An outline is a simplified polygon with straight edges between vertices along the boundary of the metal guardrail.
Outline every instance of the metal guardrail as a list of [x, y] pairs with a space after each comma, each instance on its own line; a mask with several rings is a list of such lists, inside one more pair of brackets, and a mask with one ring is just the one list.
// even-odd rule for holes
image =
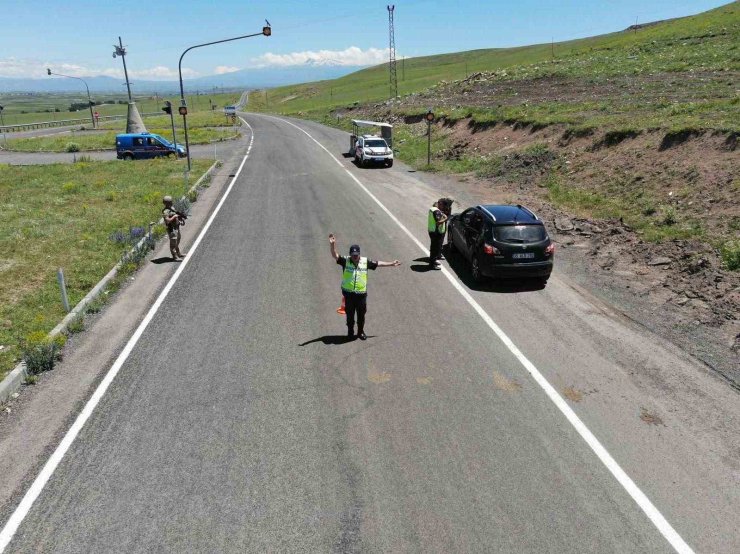
[[[75, 125], [85, 123], [90, 123], [90, 118], [84, 118], [60, 120], [10, 125], [0, 126], [0, 132], [5, 132], [9, 133], [51, 127], [55, 127]], [[108, 121], [126, 119], [128, 115], [115, 115], [111, 116], [100, 116], [99, 121]], [[158, 112], [140, 114], [143, 117], [156, 116], [163, 115]]]

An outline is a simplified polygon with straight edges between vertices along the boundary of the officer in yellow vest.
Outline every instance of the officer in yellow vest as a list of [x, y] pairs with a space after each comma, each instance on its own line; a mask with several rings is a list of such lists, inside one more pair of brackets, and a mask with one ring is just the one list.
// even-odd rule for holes
[[357, 313], [357, 337], [361, 340], [367, 339], [364, 329], [367, 293], [367, 270], [374, 270], [378, 267], [391, 267], [400, 265], [400, 260], [394, 260], [393, 262], [375, 261], [360, 256], [360, 245], [351, 245], [348, 257], [338, 255], [336, 249], [336, 239], [333, 234], [329, 234], [329, 240], [331, 253], [337, 264], [343, 267], [343, 275], [341, 287], [345, 302], [346, 319], [348, 331], [347, 336], [352, 340], [354, 336], [355, 313]]
[[448, 210], [446, 202], [449, 199], [443, 198], [433, 204], [428, 213], [428, 231], [430, 239], [430, 250], [429, 265], [430, 269], [440, 269], [441, 267], [438, 260], [442, 258], [442, 247], [447, 229], [447, 224], [448, 216], [445, 212]]

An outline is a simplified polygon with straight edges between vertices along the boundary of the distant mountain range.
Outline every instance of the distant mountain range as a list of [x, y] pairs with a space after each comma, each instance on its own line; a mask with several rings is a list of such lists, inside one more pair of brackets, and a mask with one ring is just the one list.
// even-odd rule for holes
[[[306, 64], [299, 66], [276, 68], [246, 69], [228, 73], [184, 80], [185, 92], [210, 91], [215, 87], [232, 89], [236, 88], [245, 89], [265, 88], [337, 78], [361, 69], [366, 66], [333, 66], [317, 64]], [[49, 77], [45, 79], [17, 78], [0, 77], [0, 93], [19, 92], [55, 93], [84, 91], [84, 86], [76, 80], [59, 77]], [[124, 79], [118, 79], [105, 76], [83, 76], [89, 87], [91, 93], [126, 93]], [[172, 93], [179, 92], [179, 81], [152, 81], [131, 79], [132, 93], [136, 94], [156, 92], [161, 93]]]

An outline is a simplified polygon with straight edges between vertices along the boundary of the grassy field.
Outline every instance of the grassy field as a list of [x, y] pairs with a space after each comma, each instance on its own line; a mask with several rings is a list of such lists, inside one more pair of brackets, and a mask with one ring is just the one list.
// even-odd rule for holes
[[[81, 94], [45, 94], [37, 93], [15, 94], [0, 94], [0, 103], [4, 106], [3, 117], [6, 125], [73, 119], [90, 118], [89, 110], [85, 109], [72, 112], [68, 111], [72, 102], [87, 102], [87, 97], [83, 87]], [[213, 94], [188, 95], [186, 99], [188, 103], [190, 113], [211, 111], [211, 105], [215, 103], [219, 115], [224, 116], [219, 110], [224, 106], [233, 104], [239, 100], [241, 93], [220, 93]], [[93, 110], [98, 111], [101, 116], [126, 115], [128, 99], [125, 94], [112, 95], [108, 94], [91, 94], [91, 99], [95, 102], [112, 102], [94, 106]], [[166, 99], [176, 106], [180, 103], [179, 97], [172, 96], [148, 95], [146, 96], [136, 96], [135, 100], [140, 113], [160, 113]]]
[[181, 164], [168, 160], [142, 160], [132, 165], [115, 161], [35, 166], [18, 166], [0, 165], [0, 212], [6, 215], [0, 219], [0, 343], [0, 379], [16, 365], [19, 355], [18, 342], [35, 332], [47, 333], [65, 316], [56, 281], [56, 270], [63, 267], [67, 281], [70, 304], [75, 305], [119, 260], [126, 246], [121, 238], [130, 237], [132, 229], [147, 228], [149, 222], [159, 220], [162, 195], [180, 196], [213, 162], [208, 160], [193, 160], [193, 168], [186, 186]]
[[[116, 131], [94, 132], [80, 131], [36, 138], [8, 139], [7, 150], [29, 152], [69, 152], [71, 143], [77, 145], [76, 151], [115, 150], [116, 136], [121, 130]], [[227, 140], [234, 137], [239, 131], [231, 127], [214, 128], [194, 127], [189, 127], [188, 137], [190, 145], [201, 144], [206, 144], [216, 141]], [[160, 135], [172, 142], [172, 135], [171, 128], [153, 128], [148, 126], [149, 132]], [[184, 143], [184, 134], [180, 133], [177, 138], [179, 143]]]

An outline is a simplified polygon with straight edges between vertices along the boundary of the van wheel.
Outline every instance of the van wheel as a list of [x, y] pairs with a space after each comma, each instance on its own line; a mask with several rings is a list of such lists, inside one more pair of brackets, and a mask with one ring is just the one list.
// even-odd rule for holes
[[134, 159], [133, 154], [131, 153], [124, 153], [122, 157], [124, 159], [122, 160], [130, 161]]

